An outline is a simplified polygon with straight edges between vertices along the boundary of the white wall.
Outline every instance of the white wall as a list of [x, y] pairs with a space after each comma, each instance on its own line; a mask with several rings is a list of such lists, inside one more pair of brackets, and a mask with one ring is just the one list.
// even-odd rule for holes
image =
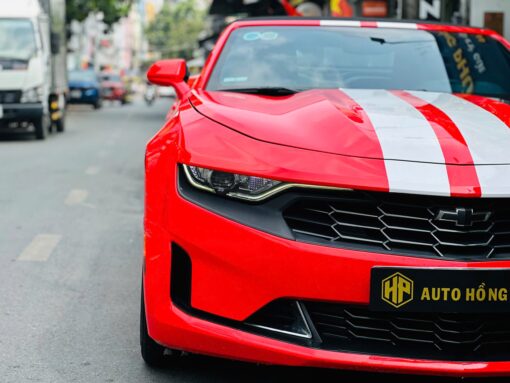
[[474, 26], [483, 27], [484, 23], [484, 16], [486, 12], [504, 12], [504, 34], [507, 39], [510, 39], [510, 0], [471, 0], [470, 19], [470, 24]]

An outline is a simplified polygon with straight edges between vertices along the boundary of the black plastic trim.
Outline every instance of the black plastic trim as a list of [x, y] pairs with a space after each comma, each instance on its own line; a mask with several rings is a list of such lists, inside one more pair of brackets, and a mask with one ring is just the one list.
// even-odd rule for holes
[[170, 295], [172, 300], [176, 305], [184, 307], [191, 307], [191, 286], [192, 270], [191, 259], [184, 249], [175, 243], [171, 243], [171, 248], [170, 292]]

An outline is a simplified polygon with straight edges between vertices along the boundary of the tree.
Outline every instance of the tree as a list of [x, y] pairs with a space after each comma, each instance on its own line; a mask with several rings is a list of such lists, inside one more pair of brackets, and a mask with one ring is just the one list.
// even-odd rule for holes
[[109, 26], [113, 25], [123, 17], [127, 16], [131, 7], [133, 0], [66, 0], [66, 18], [68, 25], [72, 20], [83, 21], [91, 13], [98, 12], [102, 12], [104, 16], [103, 22]]
[[150, 25], [147, 27], [146, 34], [151, 49], [161, 52], [162, 57], [168, 58], [177, 57], [188, 59], [192, 58], [193, 52], [196, 46], [199, 33], [203, 30], [205, 15], [204, 11], [199, 10], [194, 0], [183, 0], [183, 1], [170, 5], [166, 3]]

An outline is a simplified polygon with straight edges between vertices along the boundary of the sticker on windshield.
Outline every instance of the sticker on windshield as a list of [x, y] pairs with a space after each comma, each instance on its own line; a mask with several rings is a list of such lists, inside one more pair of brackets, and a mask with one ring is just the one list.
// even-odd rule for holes
[[278, 37], [278, 33], [272, 31], [268, 31], [261, 34], [261, 39], [264, 40], [268, 41], [271, 40], [276, 40]]
[[248, 79], [248, 77], [227, 77], [222, 80], [223, 83], [233, 83], [246, 82]]
[[246, 41], [255, 41], [261, 39], [261, 33], [259, 32], [248, 32], [243, 35], [243, 39]]

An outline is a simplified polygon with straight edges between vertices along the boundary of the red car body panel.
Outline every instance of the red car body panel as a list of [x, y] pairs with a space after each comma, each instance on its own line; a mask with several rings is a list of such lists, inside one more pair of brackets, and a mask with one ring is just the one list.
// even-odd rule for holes
[[[370, 273], [374, 266], [469, 268], [510, 268], [510, 261], [464, 262], [347, 250], [298, 242], [278, 237], [230, 220], [187, 201], [179, 193], [177, 183], [177, 164], [186, 164], [291, 182], [385, 192], [391, 191], [388, 165], [370, 121], [351, 98], [334, 91], [312, 91], [288, 97], [276, 103], [272, 97], [207, 92], [203, 90], [225, 42], [232, 31], [243, 26], [274, 25], [318, 26], [320, 21], [301, 19], [248, 21], [232, 24], [223, 34], [190, 93], [173, 108], [165, 125], [148, 144], [146, 156], [144, 289], [148, 330], [153, 339], [169, 348], [261, 363], [457, 376], [497, 376], [510, 374], [510, 362], [455, 362], [407, 359], [327, 351], [300, 346], [243, 331], [197, 318], [176, 307], [170, 297], [171, 242], [177, 242], [189, 255], [193, 264], [191, 304], [193, 308], [231, 320], [242, 321], [270, 302], [280, 298], [289, 298], [368, 305], [369, 301]], [[447, 153], [454, 153], [446, 163], [428, 164], [431, 168], [446, 166], [451, 187], [447, 195], [465, 197], [481, 197], [483, 191], [475, 171], [475, 165], [467, 144], [448, 118], [435, 121], [434, 128]], [[510, 106], [478, 96], [458, 96], [497, 116], [509, 126]], [[420, 29], [433, 29], [489, 35], [510, 46], [503, 38], [488, 30], [419, 24]], [[406, 100], [424, 115], [438, 115], [432, 105], [398, 92], [394, 96]], [[409, 193], [430, 189], [434, 181], [424, 177], [409, 186]], [[333, 119], [345, 129], [333, 128], [328, 119]], [[360, 27], [378, 27], [378, 22], [370, 22]], [[300, 136], [291, 126], [300, 125]], [[318, 125], [321, 134], [313, 134]], [[510, 184], [500, 186], [509, 190]]]

